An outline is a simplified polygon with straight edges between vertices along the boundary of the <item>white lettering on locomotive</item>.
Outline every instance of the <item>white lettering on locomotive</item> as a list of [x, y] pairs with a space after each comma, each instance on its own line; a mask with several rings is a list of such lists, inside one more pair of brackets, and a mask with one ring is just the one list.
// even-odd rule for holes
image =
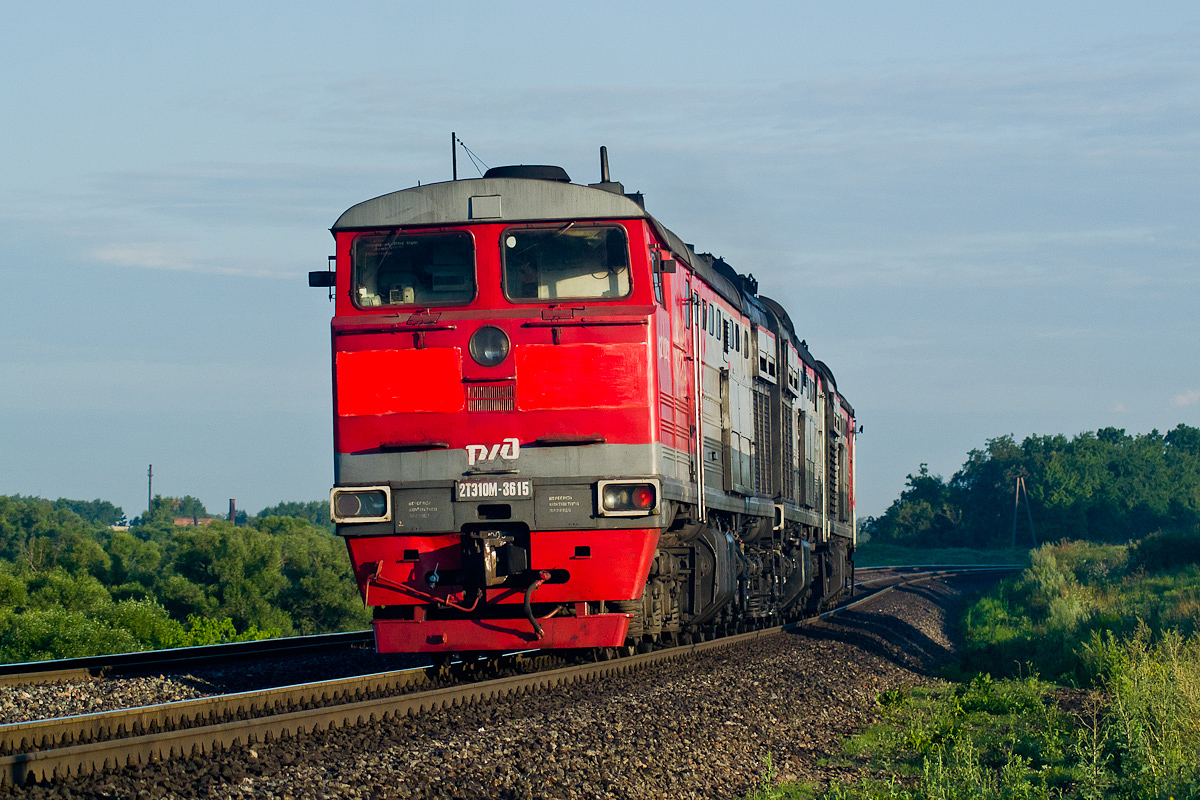
[[502, 443], [493, 444], [490, 448], [485, 445], [478, 445], [472, 444], [465, 447], [468, 457], [468, 466], [474, 466], [478, 462], [495, 460], [498, 456], [502, 460], [512, 461], [518, 459], [520, 450], [518, 438], [505, 438]]

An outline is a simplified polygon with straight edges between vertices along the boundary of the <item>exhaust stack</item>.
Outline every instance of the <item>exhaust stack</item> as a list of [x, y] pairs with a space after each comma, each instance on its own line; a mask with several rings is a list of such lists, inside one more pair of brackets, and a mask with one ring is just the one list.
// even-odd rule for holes
[[600, 152], [600, 157], [601, 179], [599, 183], [595, 183], [589, 184], [589, 187], [599, 189], [621, 195], [625, 194], [622, 183], [611, 181], [608, 161], [607, 148], [601, 145]]
[[624, 196], [633, 201], [644, 208], [644, 199], [642, 193], [626, 193], [622, 183], [611, 180], [606, 146], [600, 146], [600, 162], [601, 178], [600, 182], [589, 184], [589, 188], [594, 188]]

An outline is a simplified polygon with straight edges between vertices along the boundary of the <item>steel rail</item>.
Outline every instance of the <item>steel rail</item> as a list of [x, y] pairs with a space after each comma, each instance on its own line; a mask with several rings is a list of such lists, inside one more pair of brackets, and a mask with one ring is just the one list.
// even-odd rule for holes
[[46, 661], [0, 664], [0, 686], [56, 682], [167, 669], [190, 668], [201, 665], [250, 658], [321, 651], [374, 644], [374, 636], [371, 630], [261, 640]]
[[412, 669], [121, 710], [0, 726], [0, 742], [10, 755], [0, 756], [0, 785], [21, 785], [30, 781], [46, 781], [179, 756], [206, 754], [233, 746], [254, 744], [316, 731], [484, 702], [622, 674], [650, 665], [688, 658], [699, 652], [728, 647], [800, 628], [881, 598], [898, 587], [930, 580], [1017, 569], [989, 566], [985, 568], [954, 568], [892, 576], [895, 582], [815, 616], [795, 622], [622, 658], [427, 690], [419, 688], [434, 679], [425, 670]]
[[63, 717], [33, 720], [0, 725], [0, 754], [11, 754], [25, 749], [40, 750], [158, 732], [200, 727], [229, 721], [233, 718], [279, 714], [331, 702], [347, 702], [385, 693], [398, 693], [430, 682], [430, 676], [423, 667], [249, 691]]
[[998, 570], [1014, 570], [1026, 568], [1026, 564], [937, 564], [935, 565], [890, 565], [868, 566], [855, 566], [856, 572], [913, 570], [920, 571], [966, 569], [970, 569], [983, 571], [991, 569]]

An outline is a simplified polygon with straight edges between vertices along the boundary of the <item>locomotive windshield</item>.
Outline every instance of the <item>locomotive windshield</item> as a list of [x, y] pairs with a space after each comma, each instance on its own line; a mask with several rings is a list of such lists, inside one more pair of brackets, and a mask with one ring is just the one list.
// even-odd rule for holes
[[353, 245], [354, 301], [361, 307], [409, 305], [426, 306], [470, 303], [476, 293], [473, 240], [464, 232], [414, 233], [391, 232], [363, 234], [356, 238]]
[[627, 239], [623, 228], [616, 226], [584, 226], [570, 223], [559, 227], [511, 228], [502, 233], [503, 272], [505, 293], [511, 300], [588, 299], [615, 299], [627, 296], [630, 291], [630, 274]]

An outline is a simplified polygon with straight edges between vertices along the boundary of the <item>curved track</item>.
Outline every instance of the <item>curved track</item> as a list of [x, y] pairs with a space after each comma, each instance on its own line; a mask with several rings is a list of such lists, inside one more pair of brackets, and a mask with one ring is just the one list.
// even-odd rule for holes
[[688, 657], [697, 651], [730, 647], [747, 640], [768, 637], [875, 600], [900, 586], [941, 577], [1013, 571], [1019, 566], [988, 566], [917, 568], [880, 567], [857, 570], [871, 577], [854, 585], [868, 593], [817, 616], [789, 624], [614, 660], [546, 668], [562, 659], [551, 654], [519, 655], [434, 669], [411, 669], [115, 711], [0, 726], [0, 784], [20, 785], [30, 781], [47, 781], [130, 764], [136, 764], [292, 736], [319, 729], [366, 724], [379, 719], [482, 702], [635, 671], [651, 664]]

